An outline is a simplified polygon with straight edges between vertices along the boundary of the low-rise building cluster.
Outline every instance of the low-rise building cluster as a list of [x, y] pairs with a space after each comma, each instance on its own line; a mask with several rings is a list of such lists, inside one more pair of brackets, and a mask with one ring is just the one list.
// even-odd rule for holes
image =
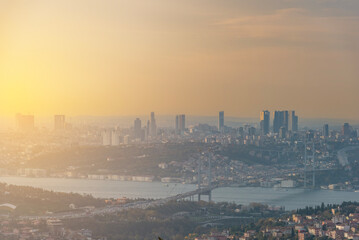
[[249, 229], [243, 232], [237, 232], [231, 233], [228, 231], [224, 231], [220, 233], [214, 232], [200, 236], [193, 234], [188, 235], [185, 239], [204, 240], [251, 240], [256, 239], [260, 236], [266, 239], [297, 239], [301, 240], [317, 238], [342, 239], [348, 239], [359, 240], [359, 206], [352, 213], [344, 214], [340, 212], [340, 208], [333, 208], [330, 213], [331, 218], [322, 214], [314, 215], [306, 215], [294, 214], [291, 216], [274, 220], [274, 224], [268, 224], [268, 226], [263, 225], [263, 226], [258, 225], [260, 230]]
[[0, 223], [0, 239], [24, 240], [31, 239], [54, 240], [106, 240], [106, 238], [97, 238], [93, 237], [92, 231], [88, 229], [72, 230], [64, 226], [61, 220], [57, 219], [50, 219], [46, 220], [2, 220]]

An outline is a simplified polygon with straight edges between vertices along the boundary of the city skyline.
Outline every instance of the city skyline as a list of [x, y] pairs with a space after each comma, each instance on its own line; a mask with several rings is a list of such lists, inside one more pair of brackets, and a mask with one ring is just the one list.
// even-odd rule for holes
[[[240, 118], [229, 117], [225, 121], [224, 111], [220, 111], [217, 120], [213, 121], [215, 116], [205, 118], [194, 120], [199, 116], [192, 116], [191, 127], [197, 124], [217, 125], [216, 129], [222, 133], [234, 127], [239, 128], [240, 125], [244, 127], [253, 127], [253, 131], [260, 135], [266, 135], [270, 133], [276, 133], [280, 135], [285, 135], [286, 132], [293, 133], [299, 130], [299, 119], [294, 110], [274, 111], [262, 110], [259, 115], [259, 118], [255, 119], [247, 119], [247, 121], [240, 121]], [[170, 116], [161, 116], [162, 120], [158, 126], [155, 117], [155, 112], [151, 112], [150, 117], [147, 121], [147, 125], [142, 128], [142, 120], [146, 116], [136, 116], [133, 123], [134, 135], [136, 139], [143, 139], [148, 137], [157, 135], [157, 130], [161, 128], [170, 128], [174, 127], [176, 134], [182, 135], [187, 130], [186, 125], [186, 114], [181, 114], [175, 115], [174, 125], [170, 124]], [[16, 114], [15, 119], [15, 129], [20, 130], [35, 130], [38, 126], [35, 115], [30, 115]], [[323, 128], [322, 132], [326, 137], [329, 131], [328, 122], [324, 119], [317, 119], [318, 122], [307, 125], [311, 119], [305, 119], [302, 123], [301, 130], [305, 130], [314, 126], [318, 129], [318, 123], [322, 129]], [[63, 130], [72, 128], [72, 124], [66, 121], [66, 115], [54, 115], [54, 130]], [[339, 124], [341, 129], [343, 128], [343, 123], [349, 125], [342, 118], [341, 122], [327, 119], [332, 127], [338, 128]], [[120, 122], [115, 123], [117, 129], [120, 127]], [[101, 126], [105, 122], [96, 122]], [[358, 127], [357, 122], [351, 123]], [[274, 117], [271, 121], [271, 112]], [[225, 125], [227, 120], [230, 125]], [[135, 116], [128, 116], [129, 119]], [[162, 117], [168, 118], [165, 121]], [[124, 125], [122, 120], [122, 127], [127, 125]], [[258, 132], [255, 131], [257, 127]], [[109, 127], [106, 123], [105, 126]]]
[[224, 240], [284, 239], [291, 240], [330, 239], [359, 239], [359, 94], [359, 0], [130, 0], [0, 0], [0, 229], [0, 239], [104, 240], [109, 239]]
[[356, 91], [359, 87], [357, 61], [359, 57], [358, 45], [359, 37], [355, 30], [359, 22], [359, 2], [354, 0], [342, 1], [287, 1], [281, 0], [257, 1], [185, 1], [175, 2], [162, 0], [152, 4], [141, 1], [110, 1], [100, 4], [95, 1], [47, 1], [37, 0], [32, 2], [18, 1], [3, 1], [0, 6], [1, 19], [0, 64], [0, 115], [12, 116], [17, 112], [31, 113], [37, 115], [51, 115], [55, 109], [67, 115], [135, 115], [152, 111], [170, 115], [183, 112], [189, 115], [212, 115], [219, 110], [224, 110], [228, 116], [257, 117], [259, 109], [296, 109], [303, 118], [334, 118], [359, 119], [359, 112], [353, 110], [358, 99]]
[[[87, 123], [103, 125], [101, 124], [109, 125], [110, 121], [115, 126], [124, 126], [128, 127], [132, 125], [134, 120], [138, 118], [144, 120], [143, 124], [146, 124], [146, 121], [150, 122], [150, 117], [146, 114], [139, 114], [137, 115], [113, 116], [78, 116], [66, 115], [66, 119], [65, 125], [71, 126], [72, 123], [82, 124]], [[65, 115], [61, 114], [45, 115], [47, 116], [39, 115], [18, 113], [13, 116], [7, 117], [0, 117], [1, 126], [0, 129], [5, 129], [9, 128], [18, 129], [18, 116], [32, 116], [35, 128], [39, 127], [54, 128], [54, 117], [56, 118], [59, 116], [64, 118]], [[218, 129], [218, 124], [219, 122], [218, 111], [216, 115], [210, 115], [206, 116], [182, 114], [164, 115], [166, 114], [156, 113], [159, 118], [159, 127], [175, 127], [176, 123], [172, 120], [178, 116], [185, 116], [187, 124], [187, 116], [188, 118], [188, 124], [193, 125], [193, 124], [204, 123], [212, 125]], [[302, 127], [317, 128], [322, 128], [322, 125], [328, 123], [332, 126], [336, 126], [337, 127], [342, 126], [343, 123], [348, 122], [357, 127], [359, 126], [359, 121], [351, 119], [337, 118], [339, 119], [321, 118], [306, 118], [300, 117], [300, 121], [295, 124], [300, 123]], [[258, 127], [259, 131], [263, 132], [262, 125], [262, 118], [261, 113], [266, 112], [270, 115], [274, 115], [277, 110], [267, 110], [259, 112], [256, 117], [242, 117], [226, 116], [224, 124], [226, 127], [226, 121], [231, 127], [248, 124], [253, 124]], [[273, 129], [274, 117], [270, 116], [266, 123], [268, 127], [267, 129]], [[286, 111], [280, 110], [278, 112], [284, 112]]]

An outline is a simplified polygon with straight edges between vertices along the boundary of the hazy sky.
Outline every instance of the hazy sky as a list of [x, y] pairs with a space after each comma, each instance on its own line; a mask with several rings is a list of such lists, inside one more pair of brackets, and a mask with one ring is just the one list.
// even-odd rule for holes
[[34, 0], [28, 1], [0, 0], [0, 115], [12, 115], [17, 112], [42, 115], [60, 113], [71, 115], [130, 115], [143, 114], [153, 111], [159, 114], [185, 113], [195, 115], [214, 115], [220, 110], [224, 110], [227, 115], [243, 117], [256, 117], [262, 109], [295, 109], [301, 117], [318, 117], [359, 119], [359, 0], [140, 0]]

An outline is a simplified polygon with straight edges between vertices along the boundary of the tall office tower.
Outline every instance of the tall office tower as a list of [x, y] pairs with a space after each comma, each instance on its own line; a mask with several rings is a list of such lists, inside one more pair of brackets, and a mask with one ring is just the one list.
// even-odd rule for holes
[[16, 117], [16, 121], [17, 129], [20, 131], [30, 131], [34, 130], [34, 116], [32, 115], [27, 115], [17, 114]]
[[183, 134], [183, 133], [185, 130], [185, 115], [183, 114], [179, 115], [177, 115], [176, 118], [176, 133], [179, 134]]
[[289, 111], [288, 114], [288, 126], [287, 130], [290, 131], [294, 132], [298, 131], [298, 116], [295, 115], [295, 111]]
[[142, 137], [141, 120], [138, 118], [136, 118], [134, 122], [134, 135], [135, 139], [141, 139]]
[[65, 122], [65, 115], [55, 115], [54, 118], [54, 130], [64, 130], [65, 128], [66, 123]]
[[349, 123], [344, 123], [343, 127], [342, 128], [342, 135], [348, 137], [350, 136], [351, 132]]
[[283, 123], [282, 127], [283, 125], [286, 129], [287, 130], [288, 130], [289, 116], [289, 112], [287, 111], [283, 111]]
[[297, 115], [293, 117], [293, 125], [292, 129], [294, 132], [298, 131], [298, 120], [299, 122], [298, 117]]
[[103, 146], [110, 146], [112, 141], [112, 132], [109, 130], [105, 130], [102, 134], [103, 142], [102, 140]]
[[186, 128], [186, 118], [184, 114], [183, 114], [179, 116], [181, 117], [180, 118], [179, 125], [181, 132], [184, 132]]
[[327, 138], [328, 136], [329, 138], [329, 125], [327, 124], [326, 123], [323, 127], [323, 134], [322, 132], [323, 137]]
[[287, 130], [293, 131], [297, 131], [298, 129], [298, 118], [295, 114], [295, 111], [275, 111], [273, 115], [273, 132], [278, 133], [280, 128], [283, 127]]
[[224, 127], [224, 111], [220, 111], [219, 113], [218, 126], [218, 131], [222, 132]]
[[269, 133], [270, 125], [270, 112], [266, 110], [267, 111], [262, 111], [260, 114], [260, 120], [261, 134], [264, 135], [268, 134]]
[[114, 130], [111, 133], [111, 145], [114, 146], [119, 146], [120, 144], [120, 135], [118, 131]]
[[147, 123], [145, 135], [145, 139], [147, 140], [150, 135], [150, 120], [148, 120]]
[[284, 121], [284, 115], [283, 111], [275, 111], [273, 114], [273, 132], [275, 133], [279, 133], [279, 130], [281, 126], [282, 128]]
[[150, 128], [150, 133], [151, 137], [156, 137], [157, 135], [157, 127], [155, 117], [155, 113], [153, 112], [151, 112]]

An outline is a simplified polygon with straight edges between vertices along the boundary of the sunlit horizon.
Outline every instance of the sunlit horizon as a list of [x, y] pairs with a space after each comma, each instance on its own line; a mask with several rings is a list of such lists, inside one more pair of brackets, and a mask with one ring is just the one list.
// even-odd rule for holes
[[67, 1], [3, 1], [0, 5], [0, 115], [13, 116], [16, 112], [38, 115], [51, 115], [61, 112], [67, 115], [138, 115], [153, 111], [167, 116], [181, 112], [191, 115], [215, 115], [220, 110], [224, 110], [228, 116], [243, 117], [257, 117], [262, 109], [294, 109], [304, 118], [338, 118], [359, 120], [359, 111], [354, 110], [359, 99], [357, 92], [359, 87], [357, 63], [359, 59], [359, 36], [356, 30], [359, 23], [359, 3], [355, 1], [284, 1], [280, 0], [260, 1], [158, 1], [154, 2], [132, 1]]

